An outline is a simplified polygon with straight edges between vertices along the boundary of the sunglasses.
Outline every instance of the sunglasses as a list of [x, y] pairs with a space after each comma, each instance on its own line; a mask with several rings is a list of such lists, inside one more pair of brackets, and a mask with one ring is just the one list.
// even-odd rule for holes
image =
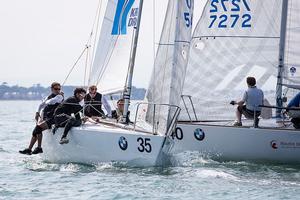
[[57, 91], [61, 90], [61, 88], [54, 88], [52, 89]]
[[90, 88], [91, 91], [96, 91], [98, 89], [96, 88]]

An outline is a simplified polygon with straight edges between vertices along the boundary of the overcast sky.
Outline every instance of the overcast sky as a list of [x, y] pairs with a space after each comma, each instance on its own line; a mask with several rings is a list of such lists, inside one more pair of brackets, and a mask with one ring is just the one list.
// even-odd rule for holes
[[[99, 0], [0, 0], [0, 23], [1, 27], [0, 38], [0, 82], [7, 82], [11, 85], [30, 86], [37, 83], [47, 86], [54, 81], [63, 82], [69, 71], [83, 49], [91, 31], [92, 26]], [[148, 62], [142, 67], [135, 69], [134, 80], [134, 85], [141, 87], [147, 87], [151, 71], [151, 63]], [[69, 85], [83, 85], [84, 79], [84, 66], [82, 62], [71, 75], [66, 84]], [[195, 15], [194, 19], [198, 19], [201, 13], [204, 4], [207, 0], [195, 0]], [[163, 12], [166, 6], [166, 0], [156, 0], [157, 9], [156, 13]], [[149, 50], [151, 59], [153, 50]], [[145, 33], [143, 39], [147, 38], [151, 42]], [[160, 38], [156, 34], [156, 42]], [[150, 0], [145, 0], [146, 4]], [[158, 25], [163, 20], [159, 20]]]

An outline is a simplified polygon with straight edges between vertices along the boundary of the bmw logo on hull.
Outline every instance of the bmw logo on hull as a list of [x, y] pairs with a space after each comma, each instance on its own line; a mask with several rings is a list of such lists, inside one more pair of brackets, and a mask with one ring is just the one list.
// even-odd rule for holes
[[119, 145], [120, 149], [121, 147], [121, 150], [125, 151], [127, 149], [128, 145], [128, 143], [125, 137], [121, 136], [123, 137], [120, 137], [119, 142], [118, 141]]
[[194, 137], [199, 141], [201, 141], [205, 138], [205, 134], [203, 130], [199, 128], [195, 129], [194, 133]]

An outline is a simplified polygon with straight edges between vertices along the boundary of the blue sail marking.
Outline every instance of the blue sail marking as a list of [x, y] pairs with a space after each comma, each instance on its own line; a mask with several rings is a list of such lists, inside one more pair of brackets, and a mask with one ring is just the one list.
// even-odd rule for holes
[[118, 0], [118, 2], [114, 19], [114, 21], [111, 35], [118, 35], [123, 34], [121, 35], [127, 34], [127, 21], [128, 15], [133, 5], [135, 0]]
[[133, 6], [134, 0], [129, 0], [129, 2], [128, 2], [126, 7], [124, 11], [124, 13], [122, 17], [122, 21], [121, 34], [127, 34], [127, 18], [132, 6]]

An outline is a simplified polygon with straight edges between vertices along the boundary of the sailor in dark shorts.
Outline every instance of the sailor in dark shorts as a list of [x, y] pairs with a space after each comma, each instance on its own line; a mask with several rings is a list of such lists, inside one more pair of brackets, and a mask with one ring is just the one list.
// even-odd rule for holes
[[[47, 129], [51, 128], [52, 124], [54, 124], [54, 111], [63, 100], [63, 94], [61, 91], [61, 86], [59, 83], [55, 82], [51, 84], [51, 91], [52, 93], [40, 104], [36, 113], [35, 119], [37, 123], [33, 131], [30, 143], [28, 148], [18, 151], [22, 154], [26, 154], [29, 155], [34, 154], [43, 153], [42, 146], [41, 148], [42, 142], [42, 132]], [[32, 149], [37, 140], [38, 141], [38, 145], [32, 152]], [[42, 117], [40, 114], [42, 110]]]
[[[65, 144], [69, 142], [68, 138], [67, 140], [67, 135], [69, 131], [72, 127], [77, 127], [81, 125], [82, 123], [80, 113], [83, 109], [84, 99], [86, 92], [83, 88], [76, 88], [74, 91], [74, 96], [70, 97], [60, 104], [55, 111], [54, 116], [55, 124], [56, 128], [61, 127], [65, 127], [62, 137], [59, 143], [61, 144]], [[74, 117], [72, 117], [72, 114], [74, 114]], [[55, 129], [54, 132], [55, 134]]]
[[242, 105], [244, 106], [238, 106], [238, 108], [237, 108], [239, 112], [243, 114], [247, 119], [253, 119], [255, 114], [258, 118], [259, 115], [260, 117], [261, 111], [255, 111], [255, 112], [252, 110], [247, 109], [246, 105]]
[[260, 105], [263, 105], [264, 99], [264, 95], [262, 90], [257, 88], [256, 85], [256, 79], [253, 77], [247, 77], [247, 81], [248, 89], [244, 92], [243, 99], [238, 102], [232, 101], [229, 103], [233, 105], [236, 104], [238, 105], [236, 112], [236, 115], [237, 119], [233, 125], [236, 126], [242, 126], [242, 122], [241, 120], [242, 114], [247, 118], [256, 120], [254, 124], [257, 128], [259, 120], [258, 117], [259, 117], [261, 113], [261, 109]]

